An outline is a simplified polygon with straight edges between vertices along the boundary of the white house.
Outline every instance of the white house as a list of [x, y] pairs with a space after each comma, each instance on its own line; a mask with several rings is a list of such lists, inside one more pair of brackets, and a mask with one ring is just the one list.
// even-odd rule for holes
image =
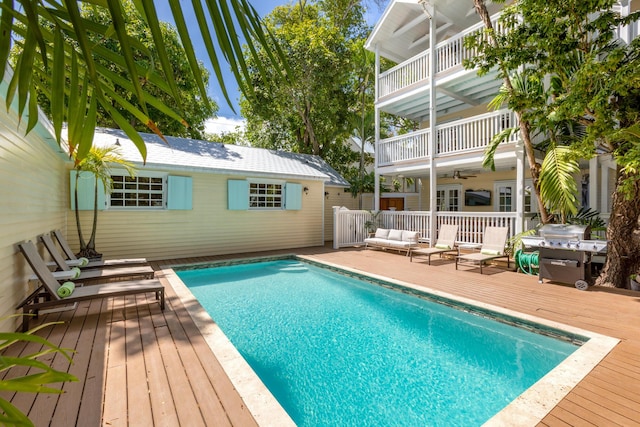
[[[508, 143], [501, 144], [495, 155], [496, 172], [491, 172], [482, 168], [484, 150], [491, 138], [505, 128], [514, 126], [516, 118], [511, 110], [492, 111], [487, 106], [503, 83], [494, 72], [479, 77], [475, 70], [465, 70], [462, 60], [473, 53], [465, 51], [464, 36], [484, 28], [471, 0], [391, 0], [366, 42], [366, 48], [376, 54], [376, 91], [375, 102], [377, 130], [382, 112], [412, 119], [420, 123], [420, 129], [410, 133], [385, 139], [375, 136], [375, 162], [376, 184], [383, 176], [386, 182], [412, 177], [415, 187], [401, 194], [385, 193], [375, 195], [375, 209], [404, 206], [425, 213], [427, 219], [421, 231], [425, 237], [431, 236], [443, 221], [464, 224], [478, 220], [510, 226], [512, 235], [526, 227], [526, 219], [537, 208], [531, 202], [529, 173], [518, 134]], [[615, 174], [615, 165], [608, 156], [599, 156], [581, 165], [582, 203], [606, 215], [609, 211]], [[616, 9], [624, 15], [640, 7], [640, 1], [620, 1]], [[620, 37], [628, 41], [637, 36], [638, 23], [620, 32]], [[486, 2], [495, 21], [502, 5]], [[381, 70], [382, 57], [397, 64], [389, 69]]]

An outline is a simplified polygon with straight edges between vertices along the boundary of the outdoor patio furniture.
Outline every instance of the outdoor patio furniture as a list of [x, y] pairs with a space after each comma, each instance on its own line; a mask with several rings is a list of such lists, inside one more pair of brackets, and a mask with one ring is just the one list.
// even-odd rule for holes
[[[53, 230], [51, 233], [55, 238], [59, 244], [62, 250], [64, 255], [67, 258], [65, 262], [70, 266], [78, 266], [84, 269], [108, 267], [121, 267], [139, 265], [147, 265], [147, 260], [143, 258], [115, 259], [91, 261], [84, 265], [79, 264], [84, 260], [77, 258], [67, 241], [62, 234], [60, 230]], [[49, 237], [49, 239], [55, 248], [53, 242], [53, 238]], [[43, 243], [47, 244], [43, 239]]]
[[505, 247], [508, 236], [508, 227], [497, 227], [489, 226], [484, 229], [483, 242], [478, 252], [474, 252], [466, 254], [459, 254], [456, 258], [456, 271], [458, 268], [458, 264], [462, 263], [475, 264], [473, 265], [479, 264], [480, 268], [480, 273], [482, 274], [483, 265], [488, 261], [503, 258], [507, 258], [507, 269], [510, 265], [510, 261], [509, 257], [505, 252]]
[[34, 243], [29, 241], [18, 244], [20, 250], [40, 281], [40, 286], [23, 301], [17, 308], [23, 310], [23, 332], [28, 330], [29, 317], [30, 313], [37, 315], [39, 310], [73, 304], [79, 301], [153, 292], [160, 304], [161, 310], [165, 309], [165, 298], [164, 287], [157, 279], [149, 279], [130, 281], [113, 282], [104, 284], [74, 287], [68, 284], [63, 286], [70, 286], [71, 291], [67, 297], [60, 297], [59, 290], [63, 285], [54, 277], [39, 254]]
[[155, 272], [150, 266], [137, 266], [114, 268], [98, 268], [80, 271], [79, 275], [76, 275], [75, 271], [66, 263], [64, 258], [54, 245], [49, 235], [40, 235], [39, 238], [43, 243], [52, 257], [57, 267], [60, 271], [51, 273], [53, 276], [59, 280], [76, 279], [85, 282], [113, 279], [120, 280], [138, 278], [153, 279]]
[[406, 251], [408, 256], [413, 249], [418, 248], [418, 241], [421, 233], [413, 231], [378, 228], [373, 236], [364, 239], [365, 244], [365, 248], [376, 247], [384, 250], [389, 249], [400, 251]]
[[458, 254], [458, 250], [455, 245], [455, 241], [458, 233], [458, 225], [450, 224], [443, 224], [440, 228], [436, 244], [432, 247], [428, 247], [410, 250], [410, 261], [412, 262], [414, 256], [427, 256], [429, 266], [431, 255], [438, 254], [441, 256], [446, 253], [453, 253]]

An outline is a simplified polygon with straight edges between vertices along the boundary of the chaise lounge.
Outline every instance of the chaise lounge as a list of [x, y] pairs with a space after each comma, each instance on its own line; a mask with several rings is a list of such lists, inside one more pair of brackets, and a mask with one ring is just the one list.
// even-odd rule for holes
[[390, 249], [400, 251], [406, 251], [408, 256], [412, 249], [418, 248], [418, 241], [421, 233], [413, 231], [390, 229], [386, 229], [378, 228], [373, 236], [365, 239], [365, 248], [374, 247], [380, 248], [385, 250]]
[[80, 271], [79, 275], [75, 276], [75, 271], [66, 263], [64, 258], [53, 243], [50, 236], [46, 234], [38, 237], [44, 244], [54, 261], [57, 267], [60, 271], [53, 272], [52, 275], [59, 280], [76, 279], [85, 282], [112, 279], [119, 280], [140, 278], [153, 279], [155, 272], [149, 265], [112, 268], [97, 268]]
[[35, 245], [31, 242], [24, 242], [17, 245], [40, 281], [40, 286], [16, 308], [23, 310], [23, 322], [22, 327], [23, 331], [27, 331], [29, 327], [29, 318], [32, 313], [37, 315], [40, 310], [50, 308], [73, 304], [79, 301], [101, 298], [140, 294], [153, 292], [160, 304], [161, 310], [165, 309], [165, 297], [164, 286], [156, 279], [116, 282], [71, 288], [70, 296], [62, 297], [59, 293], [61, 287], [66, 286], [59, 283], [38, 253]]
[[[81, 259], [77, 258], [67, 241], [59, 230], [54, 230], [50, 233], [56, 239], [62, 250], [63, 254], [67, 258], [65, 261], [68, 266], [77, 266], [86, 269], [94, 268], [135, 266], [138, 265], [148, 265], [147, 260], [143, 258], [115, 259], [92, 261], [83, 264]], [[49, 238], [51, 247], [55, 247], [55, 242], [54, 244], [53, 239], [50, 235]], [[51, 252], [49, 248], [48, 243], [43, 240], [47, 249]]]
[[442, 257], [443, 254], [452, 253], [458, 254], [458, 250], [455, 243], [458, 232], [458, 225], [450, 224], [445, 224], [440, 227], [438, 238], [435, 245], [432, 247], [415, 249], [410, 252], [410, 260], [412, 263], [413, 257], [420, 256], [427, 256], [429, 266], [430, 264], [430, 259], [432, 255], [438, 254]]
[[508, 254], [505, 253], [505, 247], [508, 235], [508, 227], [497, 227], [489, 226], [485, 228], [483, 236], [483, 243], [479, 252], [475, 252], [467, 254], [463, 254], [456, 257], [456, 271], [459, 263], [466, 263], [475, 265], [479, 264], [480, 270], [480, 274], [482, 274], [483, 264], [488, 261], [503, 258], [507, 258], [507, 269], [510, 265], [510, 260]]

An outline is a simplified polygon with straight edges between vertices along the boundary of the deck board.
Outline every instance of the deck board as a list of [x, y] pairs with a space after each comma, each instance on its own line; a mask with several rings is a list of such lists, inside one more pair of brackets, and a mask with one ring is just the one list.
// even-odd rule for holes
[[[172, 426], [244, 426], [258, 425], [173, 290], [167, 287], [167, 308], [163, 312], [151, 294], [83, 302], [73, 311], [45, 315], [33, 321], [31, 326], [61, 319], [66, 323], [43, 329], [38, 334], [58, 344], [76, 349], [71, 366], [60, 356], [43, 359], [78, 376], [80, 382], [63, 384], [63, 395], [2, 394], [30, 416], [38, 426], [116, 426], [139, 425]], [[394, 253], [357, 248], [335, 251], [327, 247], [301, 249], [294, 252], [323, 261], [407, 282], [424, 287], [618, 338], [622, 341], [540, 422], [539, 426], [594, 426], [607, 425], [640, 426], [640, 293], [622, 290], [592, 288], [584, 293], [572, 286], [547, 282], [539, 284], [536, 277], [511, 272], [499, 267], [488, 267], [481, 276], [478, 269], [464, 266], [456, 271], [453, 261], [435, 258], [431, 266], [417, 259], [412, 262], [406, 257]], [[274, 253], [260, 253], [157, 261], [152, 264], [157, 271], [161, 265], [197, 263], [240, 257], [269, 255]], [[33, 344], [19, 344], [8, 349], [6, 354], [16, 355], [37, 349]], [[15, 368], [7, 376], [27, 373], [25, 369]], [[293, 253], [289, 250], [276, 253]]]

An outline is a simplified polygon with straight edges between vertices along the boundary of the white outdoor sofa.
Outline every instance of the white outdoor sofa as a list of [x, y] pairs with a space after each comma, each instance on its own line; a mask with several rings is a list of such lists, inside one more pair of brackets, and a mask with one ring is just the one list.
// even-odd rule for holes
[[411, 250], [419, 247], [418, 242], [420, 238], [420, 232], [403, 230], [378, 228], [372, 236], [364, 240], [365, 244], [365, 248], [374, 247], [386, 250], [387, 249], [396, 250], [400, 252], [405, 251], [408, 256], [410, 254]]

